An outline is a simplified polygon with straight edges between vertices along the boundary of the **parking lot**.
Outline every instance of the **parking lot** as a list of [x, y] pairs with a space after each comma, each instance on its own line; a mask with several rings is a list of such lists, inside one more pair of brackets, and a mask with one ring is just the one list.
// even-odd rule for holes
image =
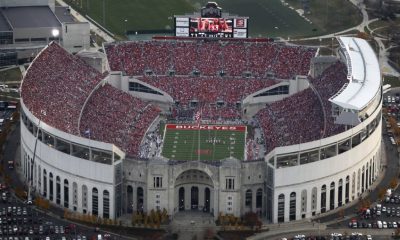
[[0, 240], [49, 240], [53, 239], [68, 240], [104, 239], [111, 238], [111, 236], [107, 234], [100, 234], [101, 236], [92, 229], [88, 231], [88, 230], [74, 224], [67, 224], [62, 221], [50, 218], [49, 216], [34, 209], [32, 205], [21, 203], [12, 196], [7, 189], [1, 189], [0, 210]]

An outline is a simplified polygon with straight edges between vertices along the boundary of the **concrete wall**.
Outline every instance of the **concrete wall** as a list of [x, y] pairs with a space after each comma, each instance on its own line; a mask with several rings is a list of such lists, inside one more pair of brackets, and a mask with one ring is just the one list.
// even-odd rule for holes
[[[52, 31], [55, 29], [62, 30], [58, 27], [42, 27], [38, 28], [20, 28], [14, 29], [14, 43], [16, 39], [23, 39], [28, 38], [26, 39], [37, 38], [46, 38], [45, 43], [49, 42], [50, 40], [48, 39], [53, 38], [53, 36]], [[44, 42], [40, 42], [41, 45]], [[31, 42], [34, 43], [36, 42]]]
[[54, 11], [55, 4], [55, 0], [4, 0], [0, 1], [0, 7], [13, 7], [32, 6], [51, 6], [49, 7]]
[[63, 46], [68, 52], [72, 53], [76, 53], [84, 49], [89, 49], [90, 47], [90, 28], [89, 23], [85, 22], [84, 23], [80, 22], [75, 22], [73, 23], [62, 23], [62, 29], [61, 34], [63, 41]]

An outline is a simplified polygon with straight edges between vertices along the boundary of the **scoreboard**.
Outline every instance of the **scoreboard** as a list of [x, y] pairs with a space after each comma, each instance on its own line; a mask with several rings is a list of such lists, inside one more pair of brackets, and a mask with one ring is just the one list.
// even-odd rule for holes
[[244, 17], [230, 16], [223, 17], [222, 10], [215, 2], [209, 2], [206, 6], [202, 8], [200, 13], [195, 16], [186, 16], [188, 15], [180, 16], [175, 16], [175, 36], [182, 37], [206, 37], [215, 38], [219, 37], [226, 38], [248, 38], [248, 17]]
[[192, 17], [175, 17], [175, 36], [182, 37], [212, 37], [235, 38], [248, 38], [248, 18], [214, 18]]

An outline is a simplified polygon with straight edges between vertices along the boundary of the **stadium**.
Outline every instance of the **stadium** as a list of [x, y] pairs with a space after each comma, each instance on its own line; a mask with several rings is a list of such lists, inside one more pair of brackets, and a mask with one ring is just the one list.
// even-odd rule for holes
[[[255, 212], [268, 221], [276, 223], [308, 218], [335, 209], [356, 199], [374, 182], [381, 170], [381, 120], [382, 90], [380, 70], [375, 54], [366, 40], [350, 37], [337, 37], [340, 46], [335, 57], [320, 57], [317, 48], [289, 45], [264, 39], [209, 38], [197, 37], [155, 37], [149, 41], [132, 41], [108, 43], [103, 46], [104, 55], [70, 54], [53, 41], [40, 52], [29, 67], [21, 85], [21, 159], [24, 176], [35, 193], [44, 197], [54, 204], [72, 211], [114, 219], [134, 211], [166, 210], [171, 217], [181, 211], [206, 211], [216, 218], [221, 213], [241, 216], [250, 211]], [[190, 33], [182, 28], [179, 33]]]

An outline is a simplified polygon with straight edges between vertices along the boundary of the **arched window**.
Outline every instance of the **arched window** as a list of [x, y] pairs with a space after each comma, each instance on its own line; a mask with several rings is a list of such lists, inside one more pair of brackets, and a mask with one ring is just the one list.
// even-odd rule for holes
[[252, 190], [248, 189], [245, 194], [245, 205], [248, 209], [249, 207], [251, 211], [252, 209]]
[[348, 203], [349, 201], [349, 190], [350, 176], [348, 176], [346, 177], [345, 192], [345, 203]]
[[326, 211], [326, 185], [323, 185], [321, 188], [321, 213], [327, 212]]
[[108, 191], [106, 190], [104, 190], [103, 193], [103, 218], [110, 218], [110, 196]]
[[342, 206], [343, 202], [342, 200], [343, 198], [343, 181], [344, 180], [340, 179], [338, 185], [338, 206]]
[[356, 178], [356, 172], [353, 172], [352, 181], [352, 197], [354, 201], [354, 195], [356, 191], [356, 184], [355, 186]]
[[289, 211], [289, 219], [290, 221], [295, 220], [296, 220], [296, 194], [297, 193], [293, 192], [290, 194]]
[[65, 208], [69, 208], [69, 183], [67, 179], [64, 179], [64, 206]]
[[53, 199], [54, 192], [53, 185], [53, 175], [50, 171], [49, 176], [49, 200], [52, 201]]
[[128, 185], [126, 190], [127, 194], [127, 213], [132, 213], [133, 211], [133, 187], [129, 185]]
[[93, 215], [97, 216], [98, 214], [98, 192], [97, 188], [92, 188], [92, 215]]
[[317, 187], [314, 187], [312, 190], [312, 194], [311, 199], [312, 199], [311, 206], [312, 214], [314, 217], [315, 213], [315, 212], [317, 208]]
[[363, 193], [365, 189], [364, 186], [365, 188], [365, 168], [363, 165], [361, 174], [361, 193]]
[[141, 212], [145, 211], [144, 210], [144, 192], [142, 187], [138, 187], [137, 190], [137, 210]]
[[88, 203], [88, 189], [86, 185], [82, 185], [82, 203], [83, 213], [85, 214], [87, 213]]
[[359, 193], [361, 188], [360, 186], [361, 180], [361, 169], [358, 170], [357, 181], [357, 197]]
[[330, 187], [330, 210], [333, 210], [335, 206], [335, 182], [331, 182]]
[[369, 185], [369, 163], [366, 164], [365, 175], [365, 190], [368, 189]]
[[[301, 196], [301, 211], [303, 215], [304, 213], [305, 214], [307, 212], [307, 191], [305, 188], [303, 191], [302, 189]], [[304, 216], [302, 215], [302, 218], [304, 218], [305, 218], [305, 215]]]
[[37, 177], [38, 183], [38, 187], [40, 193], [41, 190], [42, 174], [40, 164], [38, 167], [38, 179]]
[[280, 194], [278, 197], [278, 222], [284, 222], [285, 206], [285, 196], [284, 194]]
[[61, 203], [61, 185], [60, 178], [58, 175], [56, 178], [56, 203], [59, 204]]
[[78, 186], [76, 182], [73, 182], [73, 186], [71, 187], [73, 187], [72, 191], [73, 195], [73, 208], [75, 212], [77, 210], [78, 200]]
[[43, 169], [43, 196], [46, 197], [47, 197], [47, 173], [46, 169]]
[[260, 187], [258, 190], [257, 188], [256, 197], [256, 208], [260, 210], [261, 211], [262, 211], [263, 195], [263, 191]]
[[368, 180], [370, 186], [372, 183], [373, 170], [372, 163], [372, 159], [370, 160], [369, 169], [369, 177]]

